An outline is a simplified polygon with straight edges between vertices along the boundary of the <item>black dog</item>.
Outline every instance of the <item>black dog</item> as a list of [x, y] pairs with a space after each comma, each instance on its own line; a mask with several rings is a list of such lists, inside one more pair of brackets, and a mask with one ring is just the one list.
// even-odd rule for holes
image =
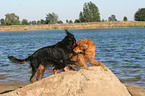
[[[31, 83], [33, 83], [33, 79], [35, 75], [36, 75], [39, 70], [44, 69], [45, 72], [45, 69], [48, 65], [52, 65], [56, 68], [53, 69], [54, 74], [57, 74], [57, 71], [60, 69], [64, 68], [69, 64], [73, 64], [74, 62], [75, 61], [71, 61], [69, 55], [71, 53], [73, 53], [73, 50], [76, 46], [76, 39], [75, 39], [73, 34], [69, 33], [66, 29], [67, 36], [60, 42], [59, 42], [56, 44], [52, 46], [42, 47], [44, 48], [39, 49], [32, 54], [32, 55], [25, 59], [18, 59], [12, 56], [8, 56], [9, 60], [13, 62], [18, 64], [22, 64], [26, 62], [29, 63], [29, 61], [32, 69], [32, 75], [30, 79]], [[42, 79], [38, 77], [37, 79], [41, 80], [39, 79]], [[44, 72], [39, 72], [43, 74]], [[40, 77], [42, 77], [41, 75]]]

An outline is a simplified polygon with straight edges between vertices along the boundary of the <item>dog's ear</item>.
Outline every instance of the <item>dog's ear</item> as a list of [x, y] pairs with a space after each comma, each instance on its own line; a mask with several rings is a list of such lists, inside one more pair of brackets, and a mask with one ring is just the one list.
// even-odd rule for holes
[[72, 35], [66, 28], [65, 30], [67, 35]]
[[87, 50], [89, 46], [87, 45], [89, 44], [82, 44], [81, 47], [82, 50]]

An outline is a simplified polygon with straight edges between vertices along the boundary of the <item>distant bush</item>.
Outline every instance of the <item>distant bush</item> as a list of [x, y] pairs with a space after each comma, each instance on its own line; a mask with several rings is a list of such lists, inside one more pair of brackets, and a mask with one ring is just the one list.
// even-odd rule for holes
[[125, 16], [124, 15], [123, 21], [128, 21], [127, 17]]
[[28, 20], [24, 19], [23, 19], [21, 23], [23, 25], [29, 25], [29, 24]]
[[108, 18], [108, 21], [117, 21], [116, 16], [114, 15], [110, 15], [112, 16]]
[[3, 27], [5, 25], [5, 21], [6, 20], [2, 19], [1, 18], [0, 23]]
[[19, 18], [20, 17], [14, 14], [16, 13], [11, 13], [10, 15], [9, 13], [4, 16], [6, 16], [5, 19], [6, 25], [19, 25], [20, 23]]
[[61, 24], [62, 24], [64, 23], [60, 20], [56, 23]]

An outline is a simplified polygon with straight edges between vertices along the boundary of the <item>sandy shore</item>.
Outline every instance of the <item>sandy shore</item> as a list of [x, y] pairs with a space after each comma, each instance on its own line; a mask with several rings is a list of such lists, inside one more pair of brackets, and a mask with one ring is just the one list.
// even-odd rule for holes
[[96, 29], [111, 28], [145, 28], [145, 22], [143, 21], [115, 21], [113, 22], [93, 22], [83, 23], [79, 23], [63, 24], [52, 24], [36, 25], [18, 25], [4, 26], [0, 26], [0, 32], [7, 31], [25, 31], [40, 30], [57, 30], [72, 29]]
[[2, 94], [10, 92], [15, 90], [16, 89], [21, 88], [29, 84], [30, 84], [30, 82], [20, 81], [0, 81], [0, 94]]

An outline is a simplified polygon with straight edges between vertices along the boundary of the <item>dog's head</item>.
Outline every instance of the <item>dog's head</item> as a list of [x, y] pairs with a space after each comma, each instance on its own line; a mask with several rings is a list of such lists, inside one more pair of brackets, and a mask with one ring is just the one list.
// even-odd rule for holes
[[65, 52], [69, 53], [73, 53], [73, 49], [77, 46], [76, 44], [76, 40], [74, 36], [74, 35], [69, 32], [67, 31], [69, 30], [65, 30], [67, 35], [66, 37], [65, 35], [65, 37], [62, 41], [57, 44], [57, 46], [58, 46], [64, 49]]
[[78, 54], [79, 53], [86, 53], [84, 52], [88, 49], [89, 45], [86, 43], [80, 43], [80, 45], [78, 41], [77, 45], [73, 50], [74, 52]]
[[74, 35], [69, 32], [67, 32], [69, 31], [65, 29], [67, 36], [66, 37], [69, 43], [72, 43], [72, 47], [75, 48], [77, 46], [75, 37], [74, 36]]

